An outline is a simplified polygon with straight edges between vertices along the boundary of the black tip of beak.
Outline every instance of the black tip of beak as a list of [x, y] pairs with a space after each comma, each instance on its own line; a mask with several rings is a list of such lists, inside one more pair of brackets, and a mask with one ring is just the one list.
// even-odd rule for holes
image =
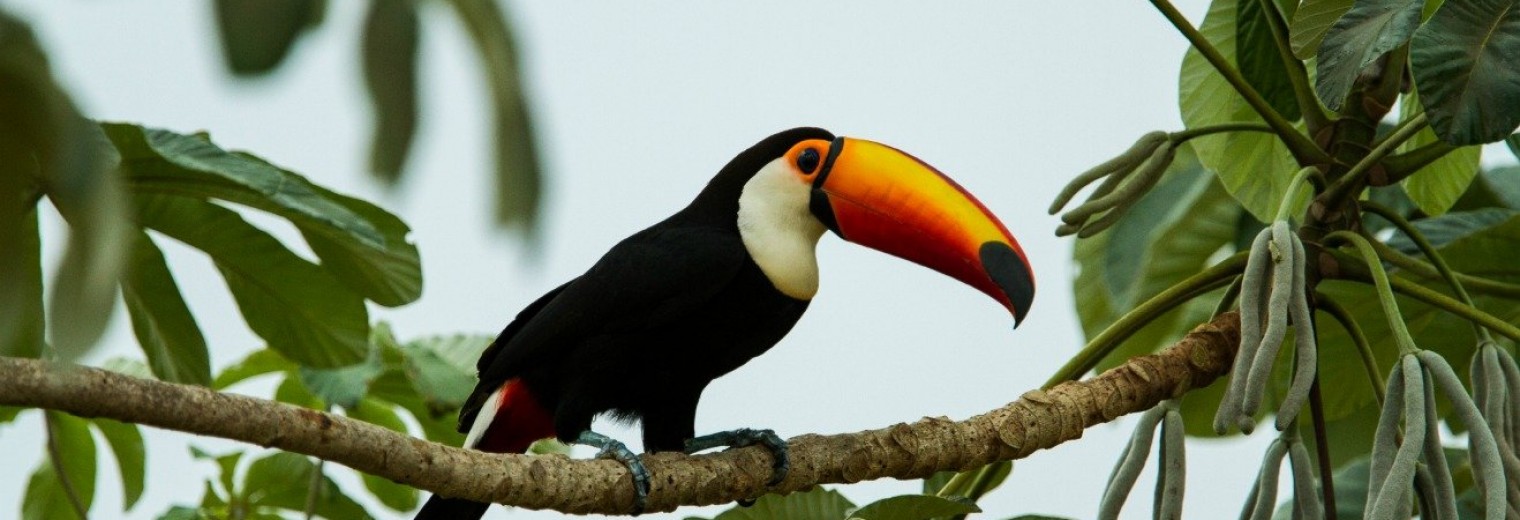
[[979, 254], [983, 268], [1008, 298], [1015, 316], [1015, 329], [1022, 322], [1028, 311], [1034, 295], [1034, 284], [1031, 271], [1020, 256], [1006, 243], [990, 241], [981, 246]]

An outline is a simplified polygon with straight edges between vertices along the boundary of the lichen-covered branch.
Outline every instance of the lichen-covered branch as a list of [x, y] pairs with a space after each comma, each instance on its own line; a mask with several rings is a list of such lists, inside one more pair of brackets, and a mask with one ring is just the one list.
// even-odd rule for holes
[[[103, 417], [192, 433], [226, 438], [318, 457], [399, 482], [446, 495], [570, 513], [619, 513], [631, 510], [633, 489], [624, 466], [612, 460], [572, 460], [564, 457], [487, 454], [428, 442], [344, 417], [257, 398], [216, 392], [206, 388], [145, 380], [101, 370], [26, 359], [0, 358], [0, 404], [60, 410], [84, 417]], [[759, 446], [694, 457], [671, 453], [644, 456], [652, 476], [647, 511], [670, 511], [679, 506], [725, 503], [770, 492], [790, 492], [825, 483], [846, 483], [883, 478], [921, 478], [942, 470], [966, 470], [999, 460], [1013, 460], [1079, 437], [1085, 428], [1152, 407], [1162, 401], [1209, 384], [1228, 371], [1239, 340], [1239, 317], [1229, 312], [1195, 329], [1178, 343], [1154, 355], [1141, 356], [1093, 378], [1028, 392], [1008, 405], [964, 421], [934, 418], [851, 434], [804, 435], [791, 439], [792, 472], [774, 488], [764, 486], [772, 472], [768, 452]]]

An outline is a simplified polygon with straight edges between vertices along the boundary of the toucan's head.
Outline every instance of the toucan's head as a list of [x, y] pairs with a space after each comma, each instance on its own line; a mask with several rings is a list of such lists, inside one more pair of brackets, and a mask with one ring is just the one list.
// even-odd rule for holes
[[693, 205], [724, 190], [729, 201], [738, 187], [738, 228], [752, 257], [784, 293], [788, 277], [806, 277], [810, 271], [816, 289], [816, 264], [811, 251], [825, 228], [850, 241], [918, 263], [969, 284], [1001, 302], [1020, 323], [1029, 309], [1036, 287], [1024, 252], [1002, 223], [966, 190], [939, 171], [915, 157], [886, 145], [861, 139], [838, 137], [818, 128], [800, 128], [778, 133], [740, 154], [718, 175]]

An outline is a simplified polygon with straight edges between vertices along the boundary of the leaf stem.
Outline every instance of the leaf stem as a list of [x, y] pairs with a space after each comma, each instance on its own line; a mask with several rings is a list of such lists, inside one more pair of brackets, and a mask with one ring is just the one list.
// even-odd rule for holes
[[1051, 376], [1041, 388], [1049, 389], [1062, 382], [1077, 378], [1094, 368], [1100, 360], [1123, 342], [1156, 318], [1198, 296], [1226, 284], [1243, 271], [1248, 256], [1248, 252], [1240, 252], [1225, 259], [1213, 266], [1161, 292], [1135, 308], [1111, 324]]
[[[1394, 291], [1468, 320], [1474, 321], [1509, 339], [1520, 342], [1520, 328], [1483, 311], [1470, 306], [1439, 292], [1403, 278], [1393, 277], [1389, 281]], [[1372, 281], [1368, 273], [1360, 270], [1347, 270], [1346, 265], [1342, 263], [1342, 270], [1336, 278], [1367, 283]], [[1337, 260], [1348, 260], [1344, 255], [1336, 255]]]
[[1384, 159], [1384, 164], [1387, 181], [1387, 185], [1395, 184], [1416, 173], [1425, 167], [1459, 148], [1439, 139], [1403, 153], [1390, 155]]
[[50, 462], [67, 499], [79, 519], [88, 520], [88, 508], [84, 505], [62, 463], [62, 454], [56, 438], [57, 434], [56, 420], [51, 412], [44, 412], [44, 423], [47, 435], [46, 445]]
[[1409, 139], [1428, 126], [1428, 118], [1423, 112], [1413, 117], [1403, 121], [1395, 128], [1394, 132], [1382, 140], [1365, 156], [1343, 175], [1336, 180], [1327, 191], [1331, 194], [1332, 200], [1336, 200], [1354, 185], [1361, 177], [1369, 171], [1398, 146]]
[[1356, 349], [1377, 402], [1381, 408], [1385, 398], [1384, 392], [1385, 382], [1380, 373], [1375, 356], [1365, 335], [1361, 328], [1349, 311], [1327, 294], [1320, 292], [1316, 295], [1318, 309], [1331, 315], [1342, 327], [1347, 333]]
[[1302, 62], [1293, 54], [1289, 39], [1289, 28], [1275, 2], [1271, 0], [1258, 0], [1267, 21], [1291, 86], [1310, 135], [1314, 135], [1322, 128], [1330, 123], [1307, 79], [1307, 74]]
[[[1377, 241], [1372, 241], [1373, 246], [1384, 260], [1397, 267], [1419, 277], [1433, 279], [1443, 277], [1435, 267], [1428, 263], [1398, 251], [1387, 245]], [[1507, 283], [1459, 272], [1453, 272], [1457, 279], [1463, 282], [1465, 287], [1479, 294], [1486, 294], [1513, 299], [1520, 299], [1520, 285]]]
[[[1359, 204], [1364, 211], [1372, 213], [1391, 223], [1412, 240], [1451, 287], [1460, 300], [1467, 305], [1477, 308], [1471, 297], [1442, 256], [1420, 231], [1403, 217], [1383, 206], [1371, 201], [1363, 201]], [[1492, 336], [1488, 330], [1473, 322], [1473, 327], [1477, 336], [1484, 341], [1493, 341]]]
[[1353, 246], [1358, 252], [1371, 274], [1381, 306], [1389, 327], [1399, 347], [1401, 354], [1407, 355], [1417, 353], [1418, 349], [1408, 331], [1396, 302], [1389, 279], [1375, 251], [1365, 238], [1349, 231], [1339, 230], [1325, 236], [1325, 243], [1328, 247], [1334, 242], [1341, 242]]
[[1152, 4], [1164, 15], [1173, 26], [1187, 38], [1190, 42], [1231, 85], [1277, 134], [1301, 165], [1329, 163], [1330, 157], [1271, 107], [1269, 103], [1254, 89], [1234, 66], [1167, 0], [1151, 0]]
[[1289, 220], [1291, 211], [1293, 210], [1295, 199], [1298, 191], [1303, 184], [1306, 178], [1318, 172], [1317, 168], [1313, 166], [1309, 166], [1301, 169], [1292, 177], [1277, 210], [1274, 220], [1279, 221]]
[[1245, 131], [1268, 133], [1275, 133], [1271, 127], [1264, 124], [1238, 122], [1240, 123], [1227, 123], [1190, 128], [1167, 134], [1174, 146], [1178, 146], [1194, 138], [1221, 133]]

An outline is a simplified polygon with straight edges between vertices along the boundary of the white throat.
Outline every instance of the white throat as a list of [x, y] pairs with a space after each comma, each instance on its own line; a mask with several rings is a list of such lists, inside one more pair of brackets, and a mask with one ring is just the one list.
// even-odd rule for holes
[[811, 187], [799, 177], [797, 170], [787, 160], [778, 158], [765, 166], [746, 183], [740, 196], [737, 223], [742, 240], [748, 252], [772, 284], [785, 295], [801, 300], [811, 300], [818, 290], [818, 269], [815, 252], [816, 244], [827, 228], [809, 211]]

